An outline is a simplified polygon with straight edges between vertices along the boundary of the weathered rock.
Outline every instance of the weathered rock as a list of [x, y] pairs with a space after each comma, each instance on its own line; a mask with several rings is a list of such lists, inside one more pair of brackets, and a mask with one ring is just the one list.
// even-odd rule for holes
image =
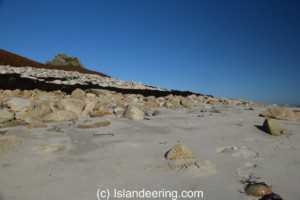
[[191, 109], [192, 107], [187, 98], [183, 98], [181, 101], [181, 105], [182, 105], [186, 108], [187, 108]]
[[65, 54], [60, 54], [56, 55], [52, 61], [47, 60], [45, 64], [47, 65], [64, 66], [75, 66], [80, 68], [84, 68], [82, 64], [81, 63], [78, 58], [74, 57], [70, 57]]
[[80, 125], [76, 127], [78, 128], [96, 128], [100, 127], [109, 126], [111, 123], [108, 121], [104, 122], [100, 122], [89, 125]]
[[99, 96], [103, 96], [107, 98], [111, 98], [112, 96], [112, 95], [116, 92], [107, 90], [99, 89], [91, 89], [91, 93], [92, 92], [95, 94]]
[[273, 108], [269, 109], [260, 115], [261, 116], [269, 118], [271, 118], [283, 120], [296, 121], [300, 121], [300, 112], [290, 110], [283, 108]]
[[166, 161], [167, 160], [184, 159], [193, 159], [195, 158], [192, 153], [188, 150], [186, 146], [182, 145], [177, 145], [174, 147], [165, 154]]
[[14, 119], [14, 114], [8, 111], [4, 110], [0, 110], [0, 123], [4, 123], [13, 119]]
[[87, 103], [87, 104], [84, 109], [86, 111], [90, 112], [90, 113], [94, 110], [96, 103], [92, 102], [91, 102]]
[[215, 113], [222, 113], [222, 111], [220, 110], [213, 110], [210, 112]]
[[143, 111], [142, 111], [136, 107], [132, 106], [128, 106], [128, 107], [124, 113], [123, 117], [126, 118], [133, 120], [135, 120], [144, 119], [144, 115], [145, 115]]
[[94, 111], [90, 113], [91, 117], [102, 117], [105, 116], [113, 114], [112, 113], [105, 111]]
[[21, 110], [26, 111], [33, 108], [33, 103], [29, 101], [25, 100], [27, 99], [17, 98], [12, 98], [11, 100], [7, 102], [7, 104], [10, 108], [11, 110], [15, 112], [21, 111], [23, 111]]
[[55, 112], [48, 114], [50, 115], [46, 115], [43, 119], [47, 122], [59, 122], [64, 121], [77, 120], [77, 114], [75, 112], [67, 110], [60, 110]]
[[15, 114], [17, 115], [15, 116], [17, 120], [21, 120], [26, 121], [28, 117], [37, 118], [42, 118], [47, 115], [50, 114], [50, 110], [36, 109], [26, 112], [25, 111], [21, 111]]
[[76, 99], [64, 99], [62, 100], [58, 103], [58, 107], [62, 109], [72, 111], [76, 113], [78, 117], [81, 115], [81, 111], [82, 112], [85, 105], [83, 101]]
[[181, 102], [180, 98], [175, 98], [171, 100], [171, 102], [174, 106], [179, 107], [180, 106], [180, 102]]
[[28, 126], [29, 129], [40, 128], [46, 128], [47, 126], [45, 123], [41, 122], [31, 122], [33, 123], [29, 123]]
[[83, 99], [85, 96], [85, 92], [79, 88], [76, 89], [71, 93], [70, 98], [79, 99]]
[[20, 126], [25, 126], [26, 124], [26, 123], [22, 121], [17, 121], [16, 120], [12, 121], [6, 122], [2, 124], [1, 128], [6, 128]]
[[276, 121], [272, 119], [266, 118], [263, 125], [264, 130], [268, 133], [275, 136], [284, 135], [289, 135], [289, 131], [281, 127]]
[[161, 115], [161, 112], [159, 110], [155, 110], [152, 114], [154, 116]]

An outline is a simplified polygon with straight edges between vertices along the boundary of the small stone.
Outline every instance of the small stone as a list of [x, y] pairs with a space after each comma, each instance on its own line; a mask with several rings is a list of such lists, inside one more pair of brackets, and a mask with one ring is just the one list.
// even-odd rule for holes
[[91, 117], [101, 117], [109, 115], [113, 114], [112, 113], [105, 111], [93, 111], [92, 113], [91, 111], [91, 115], [90, 113]]
[[287, 135], [289, 135], [289, 131], [281, 127], [276, 121], [272, 119], [266, 118], [263, 125], [264, 130], [268, 133], [274, 136]]
[[108, 121], [104, 122], [100, 122], [89, 125], [80, 125], [76, 127], [78, 128], [95, 128], [109, 126], [111, 123]]
[[40, 128], [46, 128], [47, 127], [45, 123], [41, 122], [31, 122], [33, 123], [29, 123], [28, 126], [29, 129]]
[[152, 114], [154, 116], [161, 115], [161, 112], [159, 110], [155, 110]]
[[195, 158], [190, 151], [191, 150], [188, 150], [186, 146], [182, 145], [176, 145], [176, 146], [172, 148], [172, 149], [167, 152], [165, 156], [166, 160], [185, 159], [193, 159]]
[[264, 196], [272, 193], [272, 187], [269, 186], [264, 183], [251, 183], [247, 185], [245, 189], [245, 192], [249, 195], [257, 197], [262, 197]]
[[214, 113], [222, 113], [222, 111], [220, 110], [214, 110], [210, 112]]

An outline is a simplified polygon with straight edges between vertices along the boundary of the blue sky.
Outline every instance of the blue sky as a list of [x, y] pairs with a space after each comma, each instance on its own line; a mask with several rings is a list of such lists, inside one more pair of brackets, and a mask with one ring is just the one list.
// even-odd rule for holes
[[209, 94], [219, 97], [247, 99], [252, 101], [282, 104], [287, 103], [300, 106], [300, 1], [282, 0], [154, 0], [29, 0], [0, 0], [0, 48], [42, 63], [60, 53], [78, 57], [86, 68], [104, 73], [121, 80], [141, 82], [146, 84], [169, 89], [186, 90], [204, 94]]

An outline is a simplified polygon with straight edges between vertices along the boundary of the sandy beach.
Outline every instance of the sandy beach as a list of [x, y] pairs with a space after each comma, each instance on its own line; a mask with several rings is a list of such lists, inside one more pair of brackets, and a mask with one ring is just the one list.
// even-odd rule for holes
[[[290, 131], [290, 136], [273, 136], [263, 131], [262, 126], [265, 118], [257, 116], [269, 108], [265, 106], [257, 106], [252, 110], [245, 109], [245, 106], [233, 105], [215, 105], [216, 109], [221, 109], [222, 113], [206, 112], [201, 112], [201, 105], [192, 109], [183, 108], [174, 110], [160, 107], [161, 116], [149, 116], [144, 120], [132, 120], [110, 116], [58, 123], [47, 123], [47, 128], [27, 129], [27, 127], [18, 127], [8, 128], [4, 136], [13, 140], [8, 147], [6, 152], [1, 154], [0, 186], [1, 200], [9, 200], [13, 199], [24, 200], [35, 200], [70, 199], [74, 200], [91, 199], [97, 199], [102, 190], [110, 193], [109, 199], [131, 199], [113, 195], [118, 190], [120, 196], [123, 191], [174, 191], [171, 196], [153, 197], [149, 199], [184, 199], [181, 195], [182, 191], [197, 191], [200, 196], [187, 199], [243, 199], [247, 200], [260, 198], [250, 196], [245, 193], [245, 181], [250, 181], [264, 182], [272, 187], [273, 192], [288, 200], [299, 200], [300, 137], [299, 132], [300, 122], [294, 121], [275, 120], [281, 125]], [[176, 145], [185, 145], [196, 158], [187, 160], [166, 160], [165, 154]], [[97, 128], [79, 129], [78, 125], [90, 124], [110, 120], [111, 126]], [[51, 133], [49, 129], [56, 130]]]

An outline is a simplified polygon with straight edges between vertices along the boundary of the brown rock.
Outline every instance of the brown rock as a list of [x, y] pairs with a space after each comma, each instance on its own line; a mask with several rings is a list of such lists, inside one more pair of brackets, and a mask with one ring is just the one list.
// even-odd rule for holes
[[105, 111], [93, 111], [92, 113], [91, 111], [91, 115], [90, 113], [91, 117], [101, 117], [109, 115], [113, 114], [112, 113]]
[[213, 110], [210, 112], [215, 113], [222, 113], [222, 111], [220, 110]]
[[133, 106], [128, 106], [128, 107], [124, 113], [123, 117], [126, 118], [133, 120], [144, 119], [144, 114], [145, 116], [144, 112], [137, 108]]
[[290, 110], [283, 108], [272, 108], [270, 109], [269, 109], [260, 115], [261, 116], [269, 118], [271, 118], [283, 120], [296, 121], [300, 121], [300, 112], [298, 112]]
[[181, 100], [181, 104], [186, 108], [191, 109], [192, 107], [187, 98], [184, 98]]
[[78, 117], [81, 115], [81, 111], [82, 112], [85, 105], [84, 102], [78, 99], [65, 99], [61, 100], [58, 104], [58, 107], [62, 109], [72, 111], [76, 113]]
[[274, 136], [287, 135], [289, 135], [289, 131], [288, 131], [280, 126], [275, 120], [266, 118], [263, 125], [264, 130], [268, 133]]
[[161, 115], [161, 112], [159, 110], [155, 110], [152, 114], [154, 116]]
[[193, 159], [195, 158], [190, 151], [191, 150], [188, 150], [186, 146], [182, 145], [177, 145], [167, 152], [165, 156], [166, 160], [184, 159]]
[[108, 121], [104, 122], [100, 122], [89, 125], [80, 125], [76, 127], [78, 128], [96, 128], [100, 127], [109, 126], [111, 123]]
[[55, 112], [48, 114], [50, 115], [46, 115], [43, 119], [47, 122], [59, 122], [64, 121], [77, 120], [77, 114], [71, 111], [67, 110], [60, 110]]
[[40, 128], [46, 128], [47, 127], [45, 123], [41, 122], [32, 122], [34, 123], [29, 123], [28, 126], [29, 129]]
[[23, 121], [19, 121], [13, 120], [15, 121], [10, 121], [2, 124], [1, 128], [6, 128], [20, 126], [24, 126], [27, 124]]
[[79, 99], [83, 99], [85, 96], [85, 92], [79, 88], [78, 88], [74, 90], [71, 94], [70, 98]]
[[11, 120], [14, 119], [14, 114], [8, 111], [4, 110], [0, 110], [0, 123], [3, 123]]

